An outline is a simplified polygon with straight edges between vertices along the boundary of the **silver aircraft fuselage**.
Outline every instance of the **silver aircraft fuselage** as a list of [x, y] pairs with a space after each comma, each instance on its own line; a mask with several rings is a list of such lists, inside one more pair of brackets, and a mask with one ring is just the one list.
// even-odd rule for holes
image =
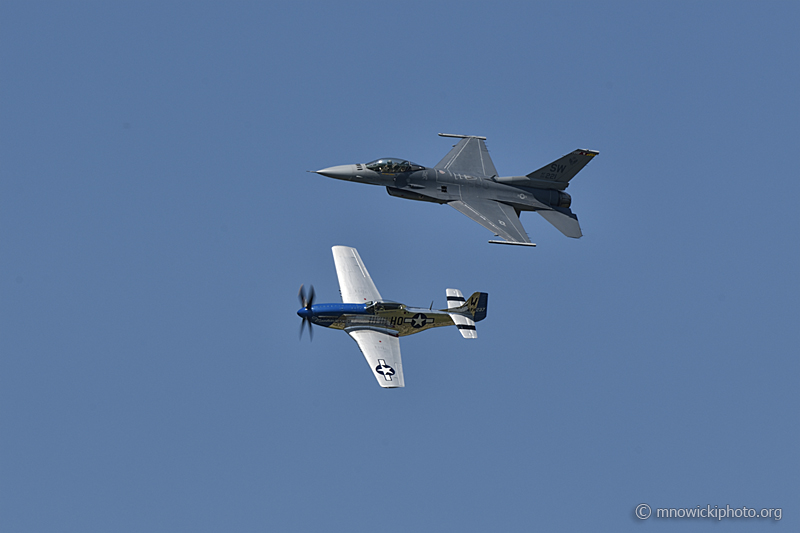
[[362, 304], [316, 304], [309, 307], [301, 307], [297, 312], [298, 316], [307, 318], [315, 325], [341, 330], [362, 327], [385, 330], [385, 332], [398, 336], [405, 336], [436, 327], [449, 326], [455, 325], [449, 310], [439, 310], [409, 307], [395, 302], [381, 301]]
[[570, 195], [560, 190], [525, 187], [513, 184], [517, 181], [524, 181], [526, 177], [501, 177], [485, 178], [425, 167], [403, 172], [379, 172], [368, 169], [364, 164], [351, 164], [331, 167], [316, 171], [316, 173], [331, 178], [386, 187], [390, 195], [408, 199], [442, 204], [460, 200], [464, 197], [479, 197], [497, 201], [510, 205], [518, 211], [535, 211], [547, 207], [555, 207], [568, 208], [572, 202]]

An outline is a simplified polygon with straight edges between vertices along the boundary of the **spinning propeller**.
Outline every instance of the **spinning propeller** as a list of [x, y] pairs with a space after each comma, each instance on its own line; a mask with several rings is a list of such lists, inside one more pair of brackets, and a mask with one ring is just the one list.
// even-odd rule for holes
[[[307, 298], [304, 289], [304, 285], [301, 285], [298, 293], [298, 297], [303, 308], [310, 314], [315, 295], [313, 285], [311, 286]], [[308, 323], [309, 338], [313, 341], [313, 334], [312, 323], [309, 316], [302, 316], [302, 320], [300, 328], [300, 339], [302, 335], [305, 324]]]

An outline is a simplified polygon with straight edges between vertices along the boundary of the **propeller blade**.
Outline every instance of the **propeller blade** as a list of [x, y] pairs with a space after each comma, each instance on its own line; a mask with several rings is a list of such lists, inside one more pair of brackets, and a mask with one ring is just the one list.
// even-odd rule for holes
[[313, 327], [312, 322], [308, 319], [303, 317], [300, 327], [299, 335], [299, 339], [302, 339], [303, 331], [306, 324], [307, 322], [308, 324], [309, 338], [312, 342], [313, 340]]
[[[314, 300], [315, 294], [313, 286], [311, 286], [307, 297], [304, 289], [304, 285], [301, 285], [298, 293], [298, 297], [302, 306], [307, 309], [310, 310]], [[303, 331], [307, 322], [308, 324], [309, 338], [313, 341], [313, 331], [311, 319], [303, 316], [300, 327], [299, 338], [302, 339]]]
[[300, 301], [302, 307], [306, 307], [307, 303], [306, 298], [304, 292], [304, 285], [301, 284], [300, 288], [298, 292], [298, 297]]

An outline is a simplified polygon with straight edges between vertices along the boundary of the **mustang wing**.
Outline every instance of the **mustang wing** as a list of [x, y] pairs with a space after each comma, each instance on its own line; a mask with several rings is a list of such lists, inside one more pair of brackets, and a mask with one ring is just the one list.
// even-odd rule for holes
[[[465, 174], [478, 177], [490, 178], [498, 175], [490, 157], [483, 138], [464, 136], [453, 148], [434, 168], [438, 170], [448, 170], [454, 173]], [[441, 134], [439, 135], [450, 137], [463, 137], [456, 135]]]
[[398, 337], [394, 335], [374, 329], [366, 328], [346, 328], [345, 330], [357, 343], [379, 385], [384, 388], [393, 388], [404, 387], [403, 371]]
[[378, 301], [382, 299], [356, 249], [344, 246], [334, 246], [332, 249], [343, 303], [363, 303], [367, 301]]
[[520, 221], [517, 213], [512, 206], [493, 200], [473, 198], [472, 199], [449, 202], [449, 205], [507, 241], [512, 242], [527, 243], [531, 242]]

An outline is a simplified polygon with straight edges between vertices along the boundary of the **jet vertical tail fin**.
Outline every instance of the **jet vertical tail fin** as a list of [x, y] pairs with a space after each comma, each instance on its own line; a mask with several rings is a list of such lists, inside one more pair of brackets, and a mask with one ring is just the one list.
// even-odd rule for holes
[[531, 182], [528, 186], [543, 188], [563, 190], [567, 187], [570, 180], [595, 156], [599, 154], [599, 152], [591, 150], [578, 149], [531, 173], [526, 176]]

